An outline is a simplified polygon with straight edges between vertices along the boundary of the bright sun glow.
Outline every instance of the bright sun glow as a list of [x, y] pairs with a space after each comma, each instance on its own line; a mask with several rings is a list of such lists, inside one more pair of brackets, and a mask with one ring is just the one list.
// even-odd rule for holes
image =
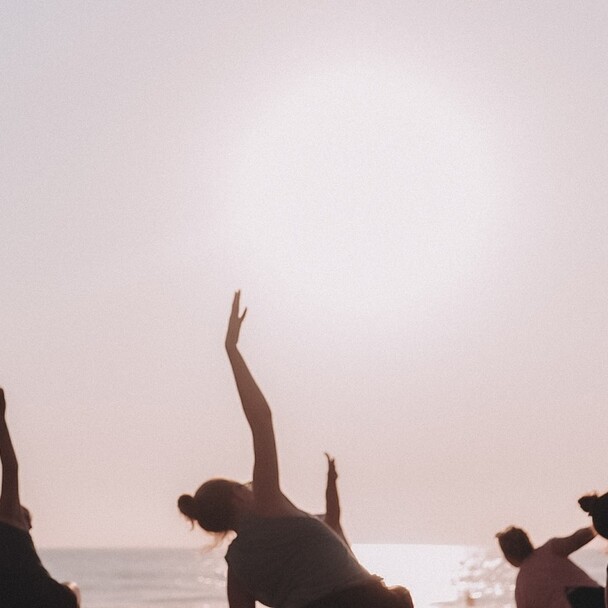
[[371, 544], [361, 544], [353, 547], [357, 556], [370, 572], [380, 572], [388, 585], [403, 585], [409, 588], [417, 605], [430, 606], [448, 599], [455, 600], [454, 572], [458, 565], [471, 553], [471, 549], [463, 546]]
[[395, 72], [359, 65], [302, 77], [274, 96], [241, 143], [235, 196], [245, 201], [249, 212], [240, 218], [243, 231], [250, 236], [250, 263], [293, 289], [314, 290], [322, 298], [336, 294], [365, 300], [368, 305], [382, 307], [386, 299], [403, 289], [420, 300], [435, 300], [475, 276], [492, 236], [498, 213], [491, 193], [496, 189], [496, 163], [481, 130], [473, 125], [473, 120], [439, 88], [417, 77], [408, 81]]

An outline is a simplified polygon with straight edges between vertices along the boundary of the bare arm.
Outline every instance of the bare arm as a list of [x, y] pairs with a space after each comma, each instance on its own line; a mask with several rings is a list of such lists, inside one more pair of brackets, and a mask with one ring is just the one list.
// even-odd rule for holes
[[554, 538], [550, 540], [551, 545], [551, 549], [554, 553], [565, 557], [579, 549], [591, 541], [597, 535], [593, 527], [586, 527], [576, 531], [571, 535], [567, 537]]
[[278, 499], [282, 497], [279, 484], [278, 464], [275, 439], [271, 411], [265, 398], [258, 386], [237, 347], [240, 327], [245, 316], [246, 310], [239, 317], [240, 292], [236, 291], [234, 298], [225, 344], [245, 416], [252, 432], [254, 452], [253, 489], [256, 500], [261, 507], [270, 506], [277, 503]]
[[337, 479], [338, 475], [335, 465], [335, 460], [329, 454], [325, 453], [328, 463], [328, 467], [326, 493], [326, 506], [325, 523], [339, 535], [347, 546], [350, 546], [341, 527], [341, 511], [337, 486]]
[[3, 389], [0, 388], [0, 459], [2, 466], [2, 482], [0, 498], [0, 518], [11, 523], [19, 524], [23, 518], [20, 505], [18, 481], [18, 463], [6, 421], [6, 404]]
[[327, 481], [326, 490], [326, 507], [325, 522], [328, 526], [337, 531], [340, 526], [340, 519], [341, 513], [338, 493], [337, 488], [337, 473], [335, 465], [335, 460], [325, 453], [328, 463]]
[[255, 608], [255, 600], [242, 586], [229, 567], [227, 574], [227, 587], [228, 603], [230, 608]]

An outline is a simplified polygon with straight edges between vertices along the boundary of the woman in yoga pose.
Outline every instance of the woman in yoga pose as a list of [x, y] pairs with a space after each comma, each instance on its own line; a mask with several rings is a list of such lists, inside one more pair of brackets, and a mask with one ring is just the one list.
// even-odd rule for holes
[[236, 535], [225, 556], [228, 564], [227, 589], [230, 608], [253, 608], [257, 600], [273, 608], [400, 608], [412, 605], [405, 598], [392, 592], [378, 579], [361, 566], [341, 537], [323, 522], [298, 508], [281, 491], [273, 422], [270, 408], [237, 347], [240, 329], [247, 310], [240, 314], [240, 291], [234, 297], [225, 344], [244, 412], [252, 433], [254, 453], [253, 482], [249, 485], [225, 479], [213, 479], [204, 483], [193, 496], [181, 495], [177, 505], [183, 514], [209, 532], [223, 534], [233, 531]]
[[0, 498], [0, 607], [5, 608], [77, 608], [79, 604], [79, 589], [74, 583], [61, 584], [54, 580], [44, 568], [36, 552], [29, 531], [31, 527], [31, 513], [20, 503], [18, 479], [18, 464], [6, 421], [6, 406], [4, 392], [0, 387], [0, 459], [2, 466], [2, 482]]

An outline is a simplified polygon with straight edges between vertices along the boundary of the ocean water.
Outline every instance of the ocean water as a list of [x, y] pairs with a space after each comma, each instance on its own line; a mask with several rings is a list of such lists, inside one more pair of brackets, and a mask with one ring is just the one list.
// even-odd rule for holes
[[[226, 568], [221, 549], [212, 551], [181, 549], [50, 549], [39, 551], [44, 564], [57, 581], [74, 580], [80, 584], [85, 608], [227, 608], [225, 585]], [[505, 562], [495, 548], [447, 545], [360, 545], [352, 546], [359, 559], [370, 571], [383, 576], [388, 584], [402, 584], [410, 589], [417, 608], [478, 606], [482, 608], [514, 608], [513, 591], [516, 570]], [[604, 585], [608, 556], [599, 550], [587, 549], [574, 554], [573, 559], [594, 578]]]

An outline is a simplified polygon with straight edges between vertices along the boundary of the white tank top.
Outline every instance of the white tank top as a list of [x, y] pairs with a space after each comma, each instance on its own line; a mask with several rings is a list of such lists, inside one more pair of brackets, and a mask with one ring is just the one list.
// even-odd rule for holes
[[253, 516], [241, 523], [238, 535], [228, 548], [226, 560], [231, 571], [255, 599], [272, 608], [300, 608], [333, 592], [370, 581], [371, 576], [358, 562], [349, 549], [335, 533], [322, 522], [312, 516], [268, 518]]

